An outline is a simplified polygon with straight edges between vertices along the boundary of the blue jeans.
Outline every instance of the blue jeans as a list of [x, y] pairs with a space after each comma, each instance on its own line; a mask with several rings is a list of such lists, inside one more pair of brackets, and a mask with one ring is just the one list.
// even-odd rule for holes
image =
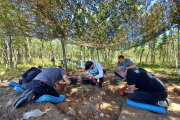
[[156, 91], [145, 91], [135, 90], [134, 93], [129, 93], [128, 95], [128, 99], [129, 99], [135, 102], [142, 103], [150, 104], [157, 105], [155, 104], [159, 101], [165, 101], [167, 97], [167, 95], [168, 95], [166, 90]]

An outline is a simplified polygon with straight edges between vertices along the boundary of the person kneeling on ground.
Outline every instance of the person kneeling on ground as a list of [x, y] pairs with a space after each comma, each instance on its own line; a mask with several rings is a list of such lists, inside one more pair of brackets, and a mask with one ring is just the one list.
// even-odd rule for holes
[[29, 89], [29, 84], [38, 74], [42, 72], [45, 68], [44, 68], [40, 66], [37, 68], [33, 67], [26, 71], [22, 76], [23, 77], [20, 81], [21, 85], [22, 83], [22, 88], [26, 90]]
[[[128, 93], [128, 99], [129, 99], [135, 102], [142, 103], [150, 104], [155, 105], [162, 107], [168, 108], [169, 104], [170, 106], [171, 101], [167, 98], [168, 94], [166, 89], [162, 82], [155, 76], [145, 70], [141, 68], [135, 67], [136, 68], [131, 68], [126, 71], [126, 68], [122, 66], [118, 74], [124, 78], [126, 78], [127, 82], [128, 85], [122, 88], [121, 92], [120, 90], [120, 95], [122, 96], [126, 93]], [[135, 87], [139, 89], [135, 90]]]
[[23, 94], [14, 101], [13, 105], [16, 109], [17, 108], [32, 101], [36, 100], [43, 95], [48, 94], [46, 95], [51, 95], [56, 97], [60, 97], [59, 96], [58, 92], [54, 89], [54, 85], [57, 84], [60, 88], [61, 84], [60, 85], [59, 81], [62, 77], [65, 80], [66, 84], [70, 84], [71, 82], [67, 76], [65, 70], [61, 67], [51, 67], [49, 68], [48, 68], [36, 76], [30, 83], [29, 88], [31, 89], [26, 90]]
[[[101, 89], [102, 88], [103, 76], [105, 74], [105, 70], [102, 65], [98, 62], [94, 61], [87, 61], [85, 65], [85, 70], [87, 70], [89, 74], [91, 81], [91, 85], [95, 85], [95, 83], [99, 77], [99, 88]], [[93, 80], [94, 79], [96, 80]]]
[[[125, 59], [123, 55], [122, 55], [118, 56], [117, 70], [118, 69], [122, 67], [120, 66], [124, 66], [126, 68], [126, 72], [129, 68], [133, 68], [137, 66], [130, 60], [131, 59], [126, 58]], [[122, 77], [120, 76], [119, 75], [117, 71], [113, 72], [119, 77]]]
[[28, 74], [30, 72], [35, 69], [41, 69], [43, 67], [39, 66], [36, 68], [37, 67], [32, 67], [25, 72], [24, 73], [19, 79], [19, 84], [22, 85], [22, 81], [24, 77], [25, 78]]

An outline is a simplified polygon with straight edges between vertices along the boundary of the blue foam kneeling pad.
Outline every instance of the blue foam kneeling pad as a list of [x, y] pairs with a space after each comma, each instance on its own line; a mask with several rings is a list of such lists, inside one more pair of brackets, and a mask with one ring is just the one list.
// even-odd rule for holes
[[65, 95], [59, 95], [59, 97], [52, 96], [50, 95], [45, 95], [47, 94], [44, 95], [40, 97], [36, 100], [34, 101], [36, 102], [49, 101], [53, 103], [59, 103], [65, 100]]
[[22, 93], [26, 91], [22, 88], [21, 89], [21, 85], [18, 85], [14, 87], [14, 91]]
[[141, 103], [134, 102], [130, 100], [127, 98], [127, 105], [128, 105], [142, 109], [143, 109], [155, 112], [163, 114], [166, 114], [166, 112], [165, 108], [153, 105]]
[[13, 81], [9, 81], [8, 84], [10, 86], [15, 86], [20, 84], [18, 83]]

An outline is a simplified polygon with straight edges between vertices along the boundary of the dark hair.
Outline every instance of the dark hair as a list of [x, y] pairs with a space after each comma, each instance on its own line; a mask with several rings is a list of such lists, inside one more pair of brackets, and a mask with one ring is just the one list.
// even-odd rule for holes
[[122, 55], [118, 56], [118, 59], [124, 59], [124, 57], [125, 56]]
[[61, 68], [63, 67], [59, 65], [58, 67]]
[[39, 69], [40, 69], [43, 67], [41, 66], [36, 67]]
[[85, 65], [85, 70], [87, 70], [92, 66], [93, 62], [91, 61], [87, 61]]

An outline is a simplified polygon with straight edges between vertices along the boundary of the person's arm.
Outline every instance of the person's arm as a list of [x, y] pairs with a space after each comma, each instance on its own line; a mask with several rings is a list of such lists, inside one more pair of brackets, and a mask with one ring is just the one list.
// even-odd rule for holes
[[135, 63], [134, 65], [132, 65], [128, 67], [126, 67], [126, 73], [128, 69], [136, 67]]
[[134, 93], [135, 85], [127, 85], [127, 89], [123, 91], [125, 92], [123, 93]]
[[63, 79], [65, 80], [66, 84], [70, 84], [71, 83], [71, 79], [70, 81], [69, 78], [65, 75], [63, 75]]
[[61, 87], [61, 83], [60, 85], [59, 80], [58, 80], [54, 83], [57, 85], [60, 87]]
[[127, 63], [129, 66], [130, 67], [126, 67], [126, 73], [128, 69], [136, 67], [136, 65], [129, 59], [127, 59]]
[[89, 74], [90, 78], [91, 77], [94, 75], [88, 70], [87, 70]]
[[103, 76], [103, 69], [99, 69], [98, 68], [99, 74], [95, 76], [95, 79], [102, 78]]

